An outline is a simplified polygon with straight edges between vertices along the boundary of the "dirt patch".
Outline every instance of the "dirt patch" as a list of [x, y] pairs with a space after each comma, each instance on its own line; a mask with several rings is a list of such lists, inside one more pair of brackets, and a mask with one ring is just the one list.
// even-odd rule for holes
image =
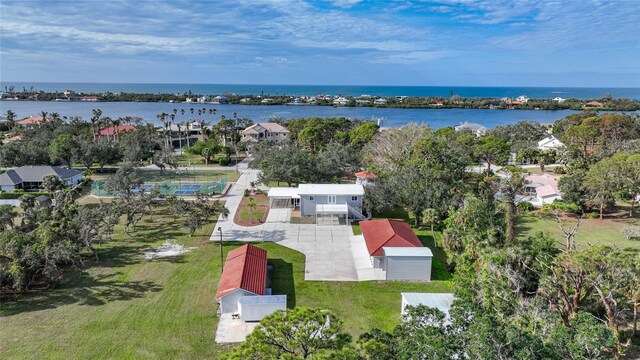
[[177, 244], [175, 240], [167, 240], [159, 247], [153, 251], [147, 252], [144, 253], [144, 257], [148, 260], [152, 260], [160, 258], [175, 257], [191, 251], [192, 250], [197, 248], [193, 247], [184, 247], [179, 244]]

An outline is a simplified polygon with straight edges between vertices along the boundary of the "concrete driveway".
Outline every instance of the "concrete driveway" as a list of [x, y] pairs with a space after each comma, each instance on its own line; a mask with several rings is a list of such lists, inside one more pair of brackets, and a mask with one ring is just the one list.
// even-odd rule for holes
[[270, 209], [268, 216], [264, 224], [249, 227], [235, 224], [233, 218], [246, 189], [250, 187], [250, 183], [257, 180], [258, 170], [248, 169], [247, 165], [250, 159], [246, 159], [238, 165], [242, 175], [222, 199], [226, 201], [225, 206], [231, 211], [228, 218], [219, 217], [216, 228], [210, 237], [210, 241], [219, 241], [220, 237], [219, 227], [222, 231], [222, 241], [245, 241], [250, 242], [271, 241], [304, 253], [306, 257], [305, 272], [305, 280], [358, 281], [358, 278], [349, 236], [351, 234], [350, 227], [345, 225], [319, 226], [312, 224], [290, 224], [291, 209]]

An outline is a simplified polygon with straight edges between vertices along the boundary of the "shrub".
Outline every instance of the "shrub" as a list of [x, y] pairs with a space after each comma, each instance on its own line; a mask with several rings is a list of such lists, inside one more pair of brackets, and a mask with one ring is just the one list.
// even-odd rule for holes
[[22, 191], [22, 192], [15, 191], [13, 192], [4, 192], [0, 193], [0, 199], [8, 200], [13, 199], [19, 199], [23, 196], [29, 194], [27, 195], [31, 195], [35, 197], [42, 195], [51, 196], [51, 194], [47, 192], [29, 192], [27, 193]]
[[624, 227], [621, 231], [625, 238], [630, 239], [640, 239], [640, 226], [627, 226], [629, 227]]
[[528, 212], [533, 210], [534, 208], [534, 206], [530, 203], [525, 201], [521, 201], [517, 203], [517, 207], [518, 211], [523, 212]]
[[559, 166], [554, 168], [554, 172], [557, 174], [565, 174], [567, 173], [566, 168], [562, 166]]
[[248, 197], [250, 195], [250, 191], [249, 189], [245, 189], [244, 192], [244, 197]]
[[593, 212], [587, 212], [585, 215], [587, 219], [595, 219], [599, 218], [599, 213], [597, 212], [591, 211]]
[[224, 158], [220, 158], [219, 163], [222, 166], [226, 166], [228, 165], [230, 161], [227, 157], [222, 157]]

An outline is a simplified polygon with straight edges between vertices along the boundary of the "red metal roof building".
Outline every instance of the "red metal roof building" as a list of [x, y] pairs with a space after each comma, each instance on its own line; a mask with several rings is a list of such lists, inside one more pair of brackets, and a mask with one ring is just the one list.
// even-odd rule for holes
[[361, 221], [359, 224], [361, 228], [365, 241], [370, 256], [384, 256], [383, 247], [424, 247], [419, 239], [408, 224], [404, 222], [386, 219], [376, 220]]
[[216, 296], [218, 299], [237, 290], [241, 289], [257, 295], [264, 295], [266, 291], [267, 261], [267, 251], [249, 244], [246, 244], [229, 252], [226, 260]]

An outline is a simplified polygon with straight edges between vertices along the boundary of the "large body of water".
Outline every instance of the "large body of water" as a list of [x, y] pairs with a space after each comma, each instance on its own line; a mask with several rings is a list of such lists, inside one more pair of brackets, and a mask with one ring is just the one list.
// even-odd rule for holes
[[49, 92], [62, 91], [69, 89], [78, 92], [93, 92], [100, 93], [104, 92], [153, 93], [188, 93], [213, 95], [224, 94], [283, 95], [306, 95], [325, 94], [355, 96], [366, 94], [373, 96], [407, 96], [420, 97], [433, 96], [448, 97], [454, 94], [467, 98], [482, 97], [514, 97], [525, 95], [531, 98], [538, 98], [542, 99], [555, 97], [585, 99], [598, 99], [608, 95], [618, 98], [640, 99], [640, 88], [581, 88], [559, 87], [471, 87], [449, 86], [358, 86], [336, 85], [274, 85], [222, 84], [162, 84], [110, 83], [44, 83], [22, 82], [0, 82], [0, 88], [4, 90], [12, 85], [17, 92], [23, 89], [35, 89]]
[[[176, 121], [186, 121], [192, 118], [198, 118], [197, 109], [206, 108], [205, 120], [214, 123], [218, 121], [221, 115], [231, 118], [235, 112], [238, 117], [251, 118], [254, 122], [265, 121], [275, 117], [289, 118], [312, 117], [341, 117], [365, 119], [383, 119], [382, 127], [400, 126], [412, 122], [425, 123], [434, 128], [458, 125], [465, 122], [479, 123], [489, 128], [506, 124], [513, 124], [525, 120], [543, 123], [551, 123], [577, 111], [567, 110], [550, 111], [538, 110], [498, 110], [476, 109], [410, 109], [355, 107], [310, 106], [266, 105], [236, 105], [232, 104], [222, 105], [175, 103], [121, 102], [98, 102], [94, 103], [78, 102], [0, 101], [0, 112], [3, 116], [7, 110], [12, 110], [21, 118], [38, 114], [42, 111], [59, 113], [61, 117], [79, 116], [86, 120], [92, 116], [92, 109], [100, 108], [104, 115], [114, 118], [128, 116], [136, 116], [158, 125], [157, 115], [163, 112], [170, 114], [174, 108], [178, 110]], [[208, 108], [216, 109], [216, 115], [209, 115]], [[181, 116], [180, 109], [185, 109], [185, 114]], [[196, 109], [191, 116], [190, 108]]]

